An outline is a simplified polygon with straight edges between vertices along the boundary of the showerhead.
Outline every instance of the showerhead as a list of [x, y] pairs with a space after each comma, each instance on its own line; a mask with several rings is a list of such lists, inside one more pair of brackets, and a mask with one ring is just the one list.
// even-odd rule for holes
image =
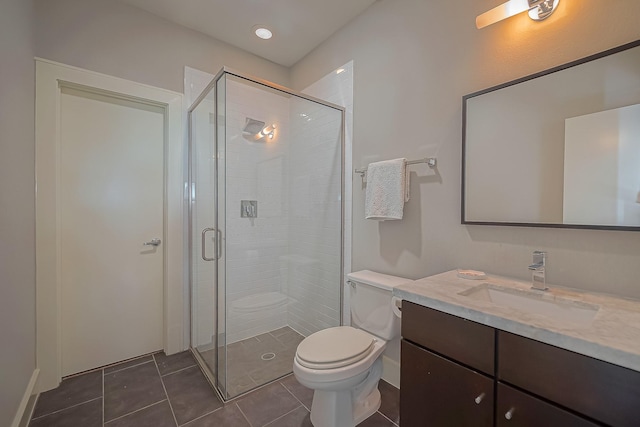
[[260, 121], [249, 118], [246, 118], [245, 126], [244, 127], [243, 132], [248, 133], [254, 135], [256, 135], [262, 131], [265, 127], [265, 122]]

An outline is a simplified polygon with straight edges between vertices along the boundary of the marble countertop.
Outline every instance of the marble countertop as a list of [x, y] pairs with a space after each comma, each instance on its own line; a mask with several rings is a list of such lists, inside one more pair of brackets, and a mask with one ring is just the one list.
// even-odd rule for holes
[[[531, 283], [490, 274], [484, 280], [470, 280], [457, 277], [457, 270], [446, 272], [401, 285], [394, 289], [393, 294], [405, 300], [502, 330], [631, 369], [640, 372], [640, 301], [564, 288], [548, 284], [550, 289], [546, 291], [531, 291]], [[518, 310], [507, 305], [472, 298], [460, 294], [484, 283], [520, 292], [535, 293], [542, 299], [573, 303], [579, 306], [597, 306], [598, 310], [592, 321], [575, 323], [559, 320], [540, 314]]]

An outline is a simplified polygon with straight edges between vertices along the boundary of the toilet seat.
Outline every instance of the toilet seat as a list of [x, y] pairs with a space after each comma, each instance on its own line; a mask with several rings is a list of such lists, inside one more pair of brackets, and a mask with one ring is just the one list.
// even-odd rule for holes
[[325, 329], [315, 333], [304, 339], [299, 345], [296, 354], [296, 359], [300, 365], [312, 369], [323, 370], [339, 368], [353, 364], [367, 357], [371, 352], [376, 341], [374, 337], [366, 332], [349, 326], [342, 326]]

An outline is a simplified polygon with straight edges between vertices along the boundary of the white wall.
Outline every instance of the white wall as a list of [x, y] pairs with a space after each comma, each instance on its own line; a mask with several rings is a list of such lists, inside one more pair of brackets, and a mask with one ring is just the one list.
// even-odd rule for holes
[[34, 116], [34, 76], [33, 3], [28, 0], [2, 0], [0, 16], [0, 126], [0, 340], [3, 344], [0, 353], [0, 425], [9, 427], [15, 416], [20, 402], [35, 368], [35, 226]]
[[386, 273], [418, 278], [458, 267], [474, 268], [526, 279], [532, 250], [548, 250], [548, 281], [574, 287], [640, 297], [640, 287], [637, 280], [640, 239], [637, 233], [588, 230], [568, 230], [460, 225], [461, 111], [463, 95], [558, 65], [640, 38], [640, 4], [637, 0], [560, 2], [559, 9], [546, 21], [537, 24], [523, 14], [481, 30], [475, 29], [475, 17], [495, 6], [495, 2], [471, 0], [451, 2], [427, 2], [420, 0], [380, 0], [312, 52], [292, 68], [291, 81], [294, 88], [303, 88], [349, 60], [354, 60], [354, 167], [364, 166], [374, 158], [388, 159], [400, 157], [417, 158], [437, 154], [439, 167], [434, 175], [425, 165], [413, 167], [411, 199], [405, 208], [405, 220], [380, 223], [363, 219], [364, 192], [358, 175], [353, 175], [353, 270], [367, 268]]
[[195, 31], [179, 26], [140, 9], [112, 0], [36, 0], [36, 55], [43, 58], [183, 93], [183, 77], [185, 65], [215, 74], [222, 66], [232, 67], [284, 85], [288, 85], [288, 69]]

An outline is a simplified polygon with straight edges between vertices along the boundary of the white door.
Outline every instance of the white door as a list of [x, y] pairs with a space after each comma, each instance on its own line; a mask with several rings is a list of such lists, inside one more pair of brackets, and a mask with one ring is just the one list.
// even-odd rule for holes
[[[159, 107], [82, 89], [62, 87], [60, 94], [60, 136], [58, 198], [62, 375], [68, 375], [158, 350], [163, 349], [164, 143], [164, 110]], [[142, 245], [158, 238], [160, 245]]]

